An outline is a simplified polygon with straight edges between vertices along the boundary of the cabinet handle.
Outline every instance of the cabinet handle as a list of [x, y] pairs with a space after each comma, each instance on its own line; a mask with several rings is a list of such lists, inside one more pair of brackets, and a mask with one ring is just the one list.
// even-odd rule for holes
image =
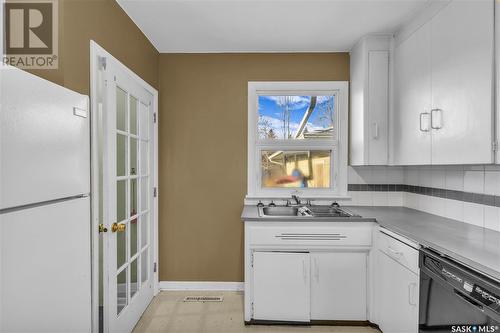
[[389, 252], [393, 254], [390, 256], [399, 261], [403, 255], [403, 252], [397, 251], [393, 249], [393, 248], [389, 246], [388, 249]]
[[303, 263], [303, 277], [304, 283], [307, 283], [307, 275], [306, 262], [304, 258]]
[[[431, 115], [427, 112], [423, 112], [421, 113], [420, 114], [420, 131], [424, 132], [428, 132], [430, 131], [428, 117]], [[425, 125], [424, 127], [423, 125], [423, 119], [424, 117], [427, 118]]]
[[418, 305], [417, 304], [415, 300], [415, 295], [416, 283], [410, 283], [408, 286], [408, 301], [410, 305], [414, 306]]
[[373, 129], [372, 136], [373, 139], [378, 140], [379, 138], [379, 127], [377, 122], [374, 122], [372, 125]]
[[431, 110], [431, 128], [434, 129], [438, 130], [442, 128], [443, 126], [443, 122], [442, 111], [444, 110], [436, 108]]
[[317, 260], [317, 258], [314, 258], [314, 262], [315, 278], [318, 283], [319, 281], [319, 266]]

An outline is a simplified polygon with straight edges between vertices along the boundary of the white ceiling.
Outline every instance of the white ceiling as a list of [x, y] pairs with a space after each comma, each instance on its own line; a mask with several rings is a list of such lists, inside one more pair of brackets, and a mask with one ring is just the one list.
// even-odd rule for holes
[[161, 53], [247, 52], [313, 52], [348, 51], [358, 39], [367, 34], [394, 32], [400, 24], [426, 5], [426, 0], [223, 0], [116, 0]]

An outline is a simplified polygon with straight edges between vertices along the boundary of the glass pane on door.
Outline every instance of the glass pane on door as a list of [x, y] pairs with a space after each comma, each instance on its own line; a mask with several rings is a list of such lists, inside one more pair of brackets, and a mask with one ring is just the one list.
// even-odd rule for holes
[[137, 157], [137, 140], [134, 138], [130, 138], [130, 175], [132, 175], [133, 176], [138, 174], [137, 168], [138, 164]]
[[127, 290], [128, 290], [127, 285], [127, 269], [125, 269], [119, 273], [117, 277], [117, 314], [120, 314], [123, 309], [125, 308], [128, 303]]
[[117, 222], [123, 221], [126, 217], [127, 216], [126, 211], [126, 201], [127, 193], [126, 195], [127, 181], [125, 180], [121, 180], [117, 182], [116, 204], [117, 204]]
[[148, 194], [150, 193], [149, 190], [149, 177], [144, 177], [142, 178], [141, 179], [141, 210], [142, 212], [146, 211], [149, 207], [148, 202], [149, 202], [149, 198]]
[[117, 134], [116, 139], [116, 167], [117, 176], [125, 176], [126, 174], [126, 161], [127, 141], [127, 137], [126, 136], [121, 134]]
[[140, 219], [140, 224], [141, 240], [140, 247], [141, 249], [145, 247], [147, 245], [148, 235], [149, 214], [149, 213], [146, 213], [142, 215]]
[[148, 280], [148, 265], [149, 259], [148, 255], [149, 253], [148, 249], [145, 249], [141, 256], [141, 277], [142, 283], [143, 283]]
[[136, 98], [132, 96], [130, 96], [130, 133], [136, 135], [137, 133], [137, 102], [138, 102]]
[[138, 214], [137, 205], [137, 179], [131, 179], [131, 183], [130, 200], [130, 216], [133, 217]]
[[131, 263], [130, 267], [131, 275], [130, 292], [131, 298], [137, 293], [138, 289], [138, 270], [137, 263], [138, 259], [136, 259]]
[[130, 257], [134, 257], [137, 252], [138, 235], [137, 224], [137, 218], [130, 222]]
[[126, 261], [126, 246], [127, 248], [126, 241], [126, 230], [123, 232], [118, 232], [116, 233], [117, 239], [116, 243], [117, 251], [117, 269], [121, 267]]
[[149, 163], [148, 165], [149, 159], [149, 141], [142, 141], [141, 139], [140, 150], [140, 155], [141, 153], [140, 161], [141, 175], [144, 176], [148, 175], [149, 169], [148, 171]]
[[150, 108], [146, 105], [143, 103], [141, 103], [140, 108], [140, 137], [143, 139], [148, 139], [149, 137], [150, 117]]
[[127, 111], [128, 107], [127, 96], [127, 92], [122, 89], [119, 87], [117, 87], [116, 92], [116, 125], [118, 130], [122, 131], [126, 131], [127, 129], [127, 123], [128, 113]]

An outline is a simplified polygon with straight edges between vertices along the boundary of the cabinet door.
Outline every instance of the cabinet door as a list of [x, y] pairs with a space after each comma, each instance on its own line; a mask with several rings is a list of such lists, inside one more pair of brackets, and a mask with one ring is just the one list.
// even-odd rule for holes
[[389, 71], [389, 51], [368, 51], [368, 102], [369, 135], [368, 146], [368, 165], [387, 165], [388, 159], [388, 117]]
[[493, 107], [492, 103], [493, 79], [493, 37], [494, 1], [452, 1], [431, 20], [432, 30], [432, 107], [439, 110], [432, 113], [434, 128], [432, 132], [432, 164], [469, 164], [493, 162], [492, 142], [493, 126]]
[[431, 99], [431, 54], [430, 49], [431, 33], [430, 24], [425, 24], [395, 48], [395, 95], [393, 133], [394, 164], [400, 165], [431, 164], [431, 142], [430, 121]]
[[253, 319], [260, 320], [293, 321], [305, 322], [310, 320], [310, 262], [309, 253], [264, 252], [254, 252], [253, 275], [253, 304], [254, 310]]
[[366, 253], [357, 253], [335, 252], [333, 253], [311, 253], [311, 319], [316, 320], [366, 320], [367, 307], [366, 304], [366, 289], [367, 257]]
[[418, 333], [418, 276], [383, 253], [379, 251], [378, 254], [377, 277], [377, 302], [379, 326], [384, 333]]

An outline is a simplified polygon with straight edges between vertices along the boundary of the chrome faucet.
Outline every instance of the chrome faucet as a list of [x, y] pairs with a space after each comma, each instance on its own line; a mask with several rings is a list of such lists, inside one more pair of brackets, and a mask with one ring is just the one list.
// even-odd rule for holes
[[[298, 196], [298, 195], [293, 194], [291, 197], [292, 197], [292, 201], [290, 200], [287, 200], [287, 206], [297, 206], [301, 205], [301, 202]], [[293, 201], [295, 202], [294, 204], [291, 202]]]

